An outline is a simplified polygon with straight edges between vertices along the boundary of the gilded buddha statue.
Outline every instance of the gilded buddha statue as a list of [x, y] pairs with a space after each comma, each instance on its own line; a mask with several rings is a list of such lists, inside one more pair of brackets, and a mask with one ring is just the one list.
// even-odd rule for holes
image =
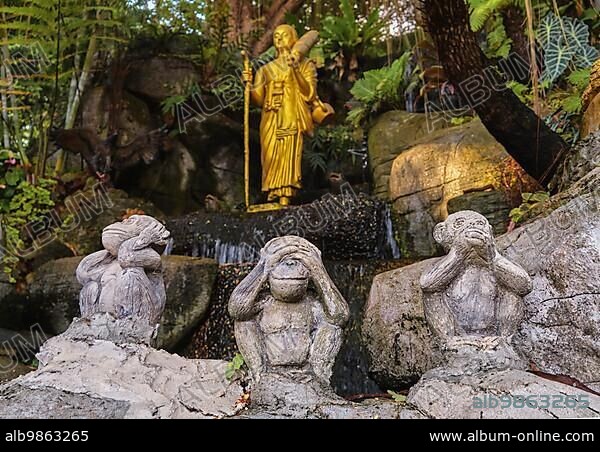
[[308, 32], [299, 40], [295, 29], [289, 25], [281, 25], [274, 30], [273, 41], [276, 52], [276, 58], [258, 69], [254, 78], [248, 63], [243, 72], [243, 80], [249, 87], [251, 101], [262, 108], [259, 135], [260, 133], [262, 176], [262, 191], [267, 193], [267, 200], [272, 203], [277, 203], [281, 206], [287, 206], [301, 187], [302, 174], [301, 170], [303, 139], [304, 135], [312, 135], [314, 124], [333, 113], [333, 109], [319, 100], [316, 92], [317, 82], [316, 65], [306, 56], [318, 39], [318, 33], [314, 31]]

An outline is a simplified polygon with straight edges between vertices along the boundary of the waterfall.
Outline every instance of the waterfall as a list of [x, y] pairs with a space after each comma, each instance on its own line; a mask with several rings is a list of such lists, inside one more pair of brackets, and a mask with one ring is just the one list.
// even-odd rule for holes
[[390, 206], [386, 202], [383, 212], [383, 224], [385, 233], [384, 234], [385, 243], [384, 244], [385, 250], [388, 251], [393, 259], [398, 259], [401, 257], [401, 253], [395, 237], [392, 219]]
[[173, 249], [174, 243], [174, 239], [171, 237], [169, 237], [168, 241], [162, 254], [165, 256], [167, 256], [171, 255]]
[[256, 262], [259, 258], [259, 250], [255, 247], [245, 242], [233, 243], [222, 240], [218, 238], [213, 238], [209, 235], [203, 235], [198, 238], [198, 242], [194, 245], [195, 256], [199, 257], [215, 259], [220, 264], [244, 263], [251, 262]]

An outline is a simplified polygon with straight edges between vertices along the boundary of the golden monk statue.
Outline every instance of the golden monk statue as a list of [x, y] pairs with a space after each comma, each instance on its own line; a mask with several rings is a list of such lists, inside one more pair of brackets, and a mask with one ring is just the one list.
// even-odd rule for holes
[[[280, 25], [274, 30], [273, 41], [276, 51], [276, 59], [259, 68], [253, 81], [251, 69], [248, 64], [243, 72], [243, 81], [251, 86], [250, 95], [253, 102], [262, 107], [260, 130], [262, 177], [262, 191], [267, 192], [268, 202], [277, 202], [282, 206], [287, 206], [301, 187], [301, 170], [303, 139], [304, 134], [313, 134], [313, 114], [318, 121], [320, 113], [330, 115], [333, 111], [329, 105], [325, 105], [318, 100], [316, 91], [317, 77], [315, 64], [305, 56], [318, 39], [318, 32], [310, 31], [299, 40], [295, 29], [288, 25]], [[313, 106], [321, 112], [313, 112]]]

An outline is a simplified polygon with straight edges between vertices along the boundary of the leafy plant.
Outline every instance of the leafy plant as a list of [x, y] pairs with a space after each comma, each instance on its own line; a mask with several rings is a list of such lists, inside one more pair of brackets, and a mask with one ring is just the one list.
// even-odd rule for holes
[[550, 194], [547, 192], [539, 191], [534, 193], [522, 193], [522, 198], [523, 202], [519, 207], [515, 208], [510, 211], [509, 216], [511, 220], [515, 225], [522, 221], [529, 212], [535, 207], [545, 202], [550, 198]]
[[384, 50], [378, 45], [384, 35], [384, 32], [387, 22], [380, 17], [379, 8], [373, 8], [366, 17], [357, 17], [355, 12], [356, 2], [352, 0], [340, 0], [339, 6], [340, 14], [335, 16], [330, 14], [323, 19], [320, 31], [322, 46], [328, 59], [333, 62], [331, 68], [335, 69], [340, 80], [344, 77], [350, 81], [355, 81], [358, 71], [358, 59], [364, 56], [380, 56], [385, 54]]
[[245, 362], [243, 357], [240, 353], [236, 353], [232, 360], [233, 361], [228, 362], [226, 368], [225, 372], [225, 376], [228, 380], [232, 380], [242, 372], [242, 367], [244, 366]]
[[[36, 186], [23, 179], [16, 187], [13, 195], [8, 202], [2, 198], [2, 206], [0, 210], [2, 219], [1, 224], [3, 235], [3, 245], [9, 250], [26, 250], [29, 238], [25, 237], [24, 230], [27, 224], [34, 223], [45, 219], [45, 216], [54, 205], [52, 198], [52, 190], [56, 182], [48, 179], [41, 179]], [[2, 257], [4, 273], [8, 274], [10, 282], [16, 282], [16, 274], [20, 258], [6, 252]]]
[[355, 129], [347, 125], [332, 126], [320, 127], [315, 130], [313, 137], [308, 140], [302, 156], [312, 171], [319, 171], [326, 172], [332, 162], [340, 162], [347, 154], [349, 150], [354, 149], [360, 146], [360, 139], [357, 135]]
[[362, 78], [356, 81], [354, 85], [350, 91], [358, 105], [352, 108], [348, 115], [347, 119], [353, 126], [357, 127], [372, 114], [378, 112], [385, 106], [392, 108], [401, 109], [404, 105], [404, 94], [417, 76], [416, 70], [411, 74], [407, 74], [408, 62], [411, 56], [411, 52], [406, 52], [389, 66], [365, 72]]
[[467, 0], [470, 8], [470, 23], [471, 27], [474, 31], [478, 31], [482, 29], [490, 17], [496, 12], [502, 8], [510, 4], [512, 0]]
[[537, 40], [544, 52], [544, 71], [542, 75], [542, 80], [546, 80], [552, 83], [560, 77], [571, 64], [577, 69], [584, 69], [591, 66], [600, 54], [597, 49], [589, 44], [590, 33], [587, 25], [579, 19], [568, 17], [560, 17], [550, 12], [540, 22], [537, 32]]
[[391, 390], [388, 390], [387, 393], [391, 395], [392, 399], [393, 400], [398, 403], [405, 404], [406, 402], [407, 397], [404, 395]]

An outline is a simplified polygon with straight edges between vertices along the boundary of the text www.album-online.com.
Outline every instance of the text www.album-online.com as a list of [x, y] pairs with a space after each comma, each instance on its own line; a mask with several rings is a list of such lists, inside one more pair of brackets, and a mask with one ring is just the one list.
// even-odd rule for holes
[[508, 442], [512, 441], [523, 442], [594, 442], [595, 438], [593, 433], [589, 432], [577, 433], [564, 433], [566, 434], [545, 432], [537, 430], [534, 432], [518, 433], [487, 432], [478, 430], [467, 434], [460, 432], [433, 432], [429, 433], [431, 443], [432, 442]]

